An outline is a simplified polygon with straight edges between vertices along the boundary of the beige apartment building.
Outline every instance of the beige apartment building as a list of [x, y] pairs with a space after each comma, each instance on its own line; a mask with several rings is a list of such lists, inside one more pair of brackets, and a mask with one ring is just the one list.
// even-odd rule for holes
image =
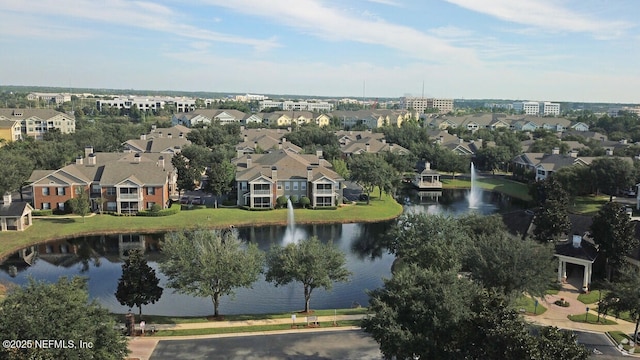
[[453, 111], [454, 101], [453, 99], [425, 98], [423, 97], [404, 97], [400, 98], [400, 108], [407, 110], [412, 109], [420, 113], [424, 113], [428, 109], [438, 109], [438, 112], [445, 114]]
[[50, 109], [0, 109], [0, 120], [20, 121], [22, 136], [29, 136], [38, 139], [42, 139], [44, 134], [53, 129], [59, 129], [61, 133], [74, 133], [76, 128], [75, 117], [71, 115]]

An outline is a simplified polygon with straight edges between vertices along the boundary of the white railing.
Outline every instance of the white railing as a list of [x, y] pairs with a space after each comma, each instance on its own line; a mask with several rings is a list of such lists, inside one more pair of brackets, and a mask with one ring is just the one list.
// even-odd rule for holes
[[122, 201], [123, 200], [142, 200], [142, 193], [137, 193], [135, 194], [118, 194], [118, 200]]
[[271, 190], [254, 190], [250, 193], [253, 195], [270, 195], [272, 194]]

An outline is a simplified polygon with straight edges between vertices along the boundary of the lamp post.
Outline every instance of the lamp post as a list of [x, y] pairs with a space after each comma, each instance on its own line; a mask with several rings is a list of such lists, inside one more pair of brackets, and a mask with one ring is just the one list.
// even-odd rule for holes
[[585, 319], [585, 323], [587, 322], [588, 318], [589, 307], [586, 307]]
[[534, 315], [537, 315], [537, 310], [538, 302], [537, 298], [534, 302]]

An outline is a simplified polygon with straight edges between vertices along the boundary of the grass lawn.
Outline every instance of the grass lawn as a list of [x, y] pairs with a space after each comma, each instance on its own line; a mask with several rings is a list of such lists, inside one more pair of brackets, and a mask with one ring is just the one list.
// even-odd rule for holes
[[567, 315], [568, 319], [575, 322], [584, 323], [603, 325], [617, 325], [617, 322], [608, 319], [604, 319], [603, 316], [600, 316], [600, 320], [598, 323], [598, 316], [593, 314], [588, 313], [586, 317], [586, 322], [585, 319], [585, 313], [581, 314], [573, 315]]
[[[586, 294], [582, 294], [578, 295], [577, 300], [585, 304], [593, 304], [598, 302], [600, 298], [601, 294], [601, 290], [594, 290]], [[602, 291], [602, 296], [604, 296], [606, 292]]]
[[[611, 331], [606, 333], [615, 341], [617, 345], [619, 344], [623, 344], [623, 348], [628, 351], [628, 350], [632, 348], [629, 346], [629, 340], [631, 340], [629, 336], [621, 331]], [[637, 353], [640, 349], [633, 351]]]
[[548, 309], [541, 304], [539, 302], [536, 308], [535, 304], [535, 300], [528, 296], [522, 296], [516, 300], [515, 304], [516, 310], [520, 311], [520, 309], [524, 309], [526, 314], [531, 315], [538, 315], [543, 314]]
[[[252, 211], [236, 208], [223, 208], [213, 209], [203, 208], [181, 211], [174, 215], [159, 217], [97, 215], [85, 218], [68, 218], [52, 216], [34, 219], [33, 225], [23, 232], [0, 232], [0, 258], [29, 245], [49, 240], [95, 234], [144, 232], [148, 233], [170, 231], [201, 226], [212, 228], [223, 228], [231, 226], [247, 226], [287, 224], [287, 209], [279, 209], [267, 211]], [[317, 210], [309, 209], [294, 209], [296, 223], [314, 224], [333, 223], [373, 222], [397, 218], [402, 212], [402, 206], [391, 197], [383, 194], [382, 199], [372, 196], [369, 206], [364, 202], [339, 207], [338, 209]]]
[[[169, 316], [147, 315], [143, 314], [142, 316], [147, 324], [174, 324], [197, 323], [211, 322], [206, 316], [190, 317], [177, 317]], [[276, 313], [272, 314], [252, 314], [230, 315], [224, 315], [224, 321], [238, 321], [259, 320], [285, 318], [291, 318], [292, 313]], [[367, 308], [362, 307], [360, 308], [318, 310], [312, 310], [314, 316], [352, 315], [360, 315], [367, 314]], [[121, 323], [125, 317], [125, 314], [113, 314], [112, 316], [115, 318], [116, 322]], [[139, 319], [137, 312], [135, 317]]]
[[[510, 196], [527, 201], [532, 200], [528, 192], [528, 186], [525, 184], [500, 177], [492, 178], [479, 178], [477, 181], [478, 186], [483, 189], [503, 193]], [[443, 188], [447, 189], [464, 188], [471, 188], [470, 180], [466, 179], [442, 179]]]
[[569, 211], [572, 213], [587, 215], [594, 215], [599, 209], [603, 204], [609, 201], [609, 196], [599, 196], [591, 195], [589, 196], [581, 196], [571, 200], [570, 202]]
[[[292, 328], [292, 324], [279, 324], [277, 325], [242, 326], [240, 327], [225, 327], [215, 328], [195, 329], [173, 330], [163, 330], [156, 332], [153, 336], [187, 336], [200, 335], [221, 334], [247, 332], [258, 332], [282, 330], [287, 330]], [[338, 327], [345, 327], [360, 326], [360, 320], [346, 320], [344, 321], [340, 321], [335, 325]], [[319, 322], [319, 328], [330, 328], [335, 327], [333, 322]]]

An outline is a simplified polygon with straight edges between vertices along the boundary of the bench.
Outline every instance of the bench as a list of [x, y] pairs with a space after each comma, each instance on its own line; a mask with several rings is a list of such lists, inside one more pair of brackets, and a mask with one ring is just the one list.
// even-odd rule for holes
[[307, 327], [319, 327], [318, 317], [316, 316], [307, 316], [306, 321], [307, 319]]

